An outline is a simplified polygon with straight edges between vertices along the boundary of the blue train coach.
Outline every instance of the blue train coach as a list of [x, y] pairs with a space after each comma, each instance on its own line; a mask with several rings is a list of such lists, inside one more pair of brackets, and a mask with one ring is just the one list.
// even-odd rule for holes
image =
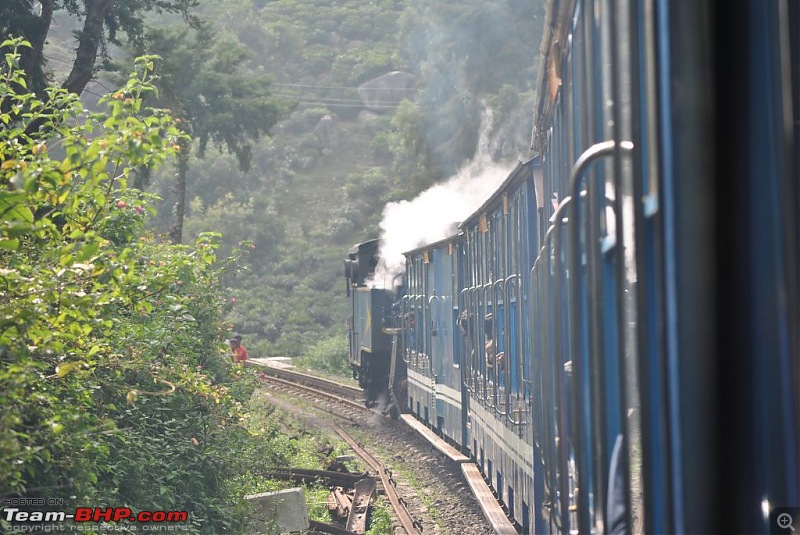
[[407, 369], [409, 409], [423, 422], [430, 425], [455, 444], [462, 444], [464, 437], [463, 416], [461, 364], [456, 325], [458, 314], [460, 243], [457, 236], [406, 253], [406, 292], [401, 301], [405, 326], [404, 333], [405, 361]]
[[[351, 321], [351, 363], [376, 397], [398, 364], [407, 374], [403, 408], [460, 449], [477, 465], [511, 520], [521, 533], [775, 533], [800, 524], [800, 4], [797, 0], [691, 0], [548, 0], [533, 114], [532, 159], [519, 165], [481, 207], [462, 222], [456, 235], [406, 252], [405, 286], [399, 291], [352, 300], [353, 317], [367, 317], [368, 306], [392, 311], [392, 341], [375, 336], [385, 347], [364, 343], [365, 322]], [[377, 255], [376, 243], [351, 250], [351, 260]], [[357, 275], [349, 280], [349, 289], [364, 294]]]
[[533, 292], [530, 330], [533, 382], [534, 443], [542, 461], [537, 513], [531, 531], [641, 533], [769, 532], [782, 512], [796, 516], [800, 500], [800, 384], [798, 271], [800, 86], [798, 82], [800, 13], [797, 1], [670, 2], [665, 0], [549, 1], [534, 114], [533, 147], [543, 158], [543, 216], [550, 224], [531, 275]]
[[478, 210], [461, 224], [463, 257], [459, 301], [459, 326], [463, 342], [460, 347], [464, 364], [465, 417], [469, 433], [464, 447], [474, 458], [499, 498], [506, 506], [511, 517], [526, 527], [534, 503], [532, 489], [535, 460], [533, 454], [532, 373], [528, 332], [528, 316], [531, 294], [528, 274], [538, 250], [539, 237], [539, 212], [535, 184], [541, 169], [537, 158], [518, 165], [501, 186]]

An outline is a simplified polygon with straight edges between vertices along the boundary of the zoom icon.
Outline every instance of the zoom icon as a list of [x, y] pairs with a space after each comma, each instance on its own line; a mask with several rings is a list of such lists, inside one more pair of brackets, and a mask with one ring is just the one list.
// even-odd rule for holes
[[781, 513], [777, 518], [776, 522], [780, 528], [786, 529], [787, 528], [792, 530], [790, 531], [794, 531], [793, 522], [792, 516], [788, 513]]
[[772, 510], [770, 514], [770, 534], [789, 535], [795, 534], [800, 535], [797, 531], [798, 527], [798, 520], [800, 520], [800, 508], [794, 507], [777, 507]]

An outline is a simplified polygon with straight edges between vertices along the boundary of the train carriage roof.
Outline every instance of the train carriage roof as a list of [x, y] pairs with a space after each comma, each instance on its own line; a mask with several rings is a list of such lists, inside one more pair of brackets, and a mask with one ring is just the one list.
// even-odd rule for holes
[[561, 84], [560, 67], [562, 55], [566, 50], [564, 45], [571, 30], [570, 25], [571, 17], [574, 12], [575, 0], [546, 0], [546, 12], [535, 90], [532, 130], [531, 137], [531, 149], [540, 153], [543, 139], [550, 125], [558, 90]]
[[418, 247], [407, 251], [403, 253], [404, 256], [409, 257], [420, 254], [427, 250], [438, 248], [457, 240], [463, 233], [464, 227], [479, 219], [481, 215], [485, 212], [492, 206], [502, 202], [503, 194], [528, 178], [527, 171], [538, 162], [540, 157], [536, 156], [526, 161], [519, 162], [499, 187], [479, 208], [458, 224], [459, 232], [445, 238]]
[[460, 232], [457, 234], [451, 235], [442, 239], [416, 248], [403, 253], [404, 256], [411, 257], [422, 254], [423, 252], [444, 247], [458, 240], [462, 233]]
[[540, 160], [540, 156], [536, 156], [524, 162], [519, 162], [517, 166], [510, 172], [508, 176], [498, 188], [481, 206], [461, 223], [459, 224], [459, 228], [463, 230], [467, 226], [475, 224], [482, 214], [486, 212], [492, 207], [502, 202], [503, 195], [510, 190], [514, 189], [528, 178], [528, 171], [532, 169]]

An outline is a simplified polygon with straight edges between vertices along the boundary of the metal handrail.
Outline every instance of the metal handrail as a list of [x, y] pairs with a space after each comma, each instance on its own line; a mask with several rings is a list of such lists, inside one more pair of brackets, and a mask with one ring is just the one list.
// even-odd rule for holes
[[[560, 228], [570, 220], [564, 215], [572, 204], [572, 196], [565, 197], [551, 218], [553, 222], [545, 234], [543, 244], [531, 270], [532, 284], [542, 286], [539, 299], [549, 304], [550, 296], [553, 292], [553, 282], [547, 283], [540, 280], [542, 274], [549, 278], [554, 276], [551, 263], [551, 248], [555, 247], [555, 238], [560, 237]], [[549, 365], [552, 359], [548, 357], [555, 352], [551, 349], [555, 342], [550, 338], [549, 329], [542, 329], [542, 367], [541, 374], [547, 375], [551, 377], [556, 375]], [[540, 378], [540, 390], [547, 390], [539, 393], [552, 399], [551, 391], [555, 385], [558, 395], [560, 395], [560, 375], [554, 386], [551, 381]], [[548, 434], [555, 431], [556, 422], [551, 420], [551, 414], [545, 410], [542, 414], [541, 429], [543, 433]], [[535, 427], [534, 429], [534, 441], [538, 446], [544, 458], [551, 456], [543, 450], [555, 442], [539, 436]], [[552, 472], [546, 479], [553, 476]], [[558, 316], [558, 311], [554, 314]]]
[[[492, 294], [494, 306], [494, 310], [492, 330], [494, 345], [493, 366], [492, 364], [494, 378], [493, 395], [494, 407], [495, 413], [501, 416], [506, 416], [507, 404], [502, 408], [500, 407], [499, 390], [501, 387], [500, 381], [501, 377], [497, 363], [497, 356], [499, 352], [499, 345], [500, 333], [498, 332], [499, 322], [499, 308], [501, 303], [505, 305], [505, 300], [501, 301], [498, 298], [498, 294], [502, 298], [505, 291], [505, 280], [501, 278], [492, 283]], [[508, 389], [506, 384], [505, 388], [504, 401], [507, 401], [507, 393]], [[502, 337], [505, 339], [505, 329]], [[503, 376], [504, 382], [507, 377]]]
[[408, 303], [410, 300], [410, 296], [406, 294], [401, 298], [400, 303], [400, 312], [401, 320], [403, 327], [403, 354], [402, 358], [408, 365], [409, 361], [409, 357], [410, 349], [406, 341], [407, 338], [405, 324], [405, 316], [408, 310], [409, 310]]
[[[462, 371], [462, 376], [464, 379], [467, 392], [473, 392], [472, 378], [473, 366], [471, 355], [473, 343], [469, 332], [461, 333], [460, 325], [458, 325], [459, 331], [463, 339], [461, 361], [465, 371]], [[463, 288], [460, 292], [460, 302], [463, 303], [463, 310], [469, 314], [470, 306], [470, 288]], [[460, 313], [459, 320], [460, 322]]]
[[[570, 179], [570, 192], [574, 198], [579, 194], [590, 198], [586, 220], [587, 225], [596, 225], [598, 220], [596, 204], [592, 199], [596, 199], [598, 194], [605, 195], [596, 191], [600, 186], [595, 179], [589, 183], [588, 192], [581, 190], [590, 165], [597, 162], [602, 158], [619, 154], [629, 155], [635, 149], [631, 141], [622, 141], [618, 143], [613, 140], [608, 140], [594, 145], [582, 153], [572, 167]], [[577, 275], [581, 269], [580, 231], [582, 226], [579, 215], [580, 203], [575, 202], [570, 211], [570, 217], [576, 223], [571, 226], [569, 240], [570, 254], [570, 267], [575, 276], [575, 284], [570, 285], [570, 304], [573, 310], [580, 310], [581, 290], [581, 277]], [[598, 263], [590, 260], [599, 254], [599, 242], [590, 240], [588, 253], [592, 257], [586, 260], [591, 266], [588, 274], [592, 279], [590, 288], [598, 288], [600, 284], [598, 270], [594, 268]], [[595, 381], [602, 381], [601, 375], [579, 365], [574, 365], [573, 370], [573, 380], [575, 384], [584, 384], [586, 374]], [[597, 431], [601, 435], [597, 445], [600, 458], [606, 458], [604, 430], [602, 425]], [[577, 425], [576, 438], [578, 444], [582, 442], [582, 430]], [[596, 228], [586, 228], [589, 236], [600, 235]], [[593, 302], [597, 302], [597, 297], [593, 292], [590, 296]], [[590, 318], [590, 337], [593, 324]], [[603, 501], [602, 488], [599, 497]], [[596, 386], [599, 392], [603, 385]], [[593, 364], [590, 359], [590, 369]], [[578, 466], [579, 472], [582, 466]]]
[[[484, 331], [483, 341], [483, 349], [481, 353], [481, 357], [484, 371], [482, 384], [483, 388], [482, 399], [486, 408], [495, 409], [495, 401], [492, 387], [492, 394], [489, 393], [490, 382], [489, 371], [486, 361], [485, 348], [485, 333]], [[485, 313], [488, 309], [489, 303], [493, 303], [493, 300], [487, 299], [487, 293], [493, 298], [493, 293], [492, 282], [488, 282], [481, 285], [481, 289], [483, 296], [483, 313], [481, 316], [481, 321], [483, 321], [485, 317]]]
[[[570, 181], [572, 195], [571, 198], [590, 198], [594, 192], [594, 183], [590, 183], [589, 191], [580, 188], [590, 164], [597, 162], [600, 158], [611, 155], [618, 151], [628, 154], [635, 148], [631, 142], [623, 141], [618, 144], [613, 141], [606, 141], [597, 144], [586, 150], [574, 164]], [[580, 228], [579, 203], [575, 203], [569, 212], [569, 217], [574, 220], [569, 238], [569, 242], [571, 261], [568, 266], [574, 274], [579, 272], [583, 257], [578, 249], [580, 242]], [[579, 292], [575, 285], [571, 285], [569, 300], [571, 306], [574, 310], [578, 310]], [[589, 204], [587, 222], [596, 221], [598, 217], [596, 213], [596, 207], [594, 203]], [[616, 209], [616, 200], [604, 195], [606, 205], [610, 204]], [[597, 235], [600, 233], [587, 229], [589, 235]], [[596, 288], [600, 281], [594, 280], [592, 286]], [[593, 244], [593, 250], [598, 245]], [[610, 233], [603, 236], [610, 237]]]
[[[517, 371], [519, 378], [519, 386], [515, 395], [512, 396], [513, 388], [513, 384], [511, 389], [506, 388], [506, 398], [507, 408], [511, 406], [512, 398], [516, 407], [524, 403], [524, 389], [522, 388], [524, 379], [523, 367], [521, 365], [523, 357], [523, 348], [518, 342], [516, 345], [516, 351], [518, 367]], [[518, 322], [522, 322], [522, 302], [520, 298], [519, 274], [511, 274], [505, 280], [506, 302], [510, 305], [512, 301], [511, 296], [511, 289], [514, 288], [514, 295], [520, 309], [517, 314]], [[507, 418], [511, 424], [519, 426], [528, 424], [520, 416], [520, 412], [518, 409], [514, 411], [519, 418], [514, 419], [510, 410], [507, 410]], [[506, 384], [511, 385], [510, 370], [510, 355], [506, 356], [506, 366], [504, 372], [506, 376]], [[522, 332], [518, 323], [517, 330], [518, 334], [517, 341], [521, 340], [520, 333]], [[506, 343], [507, 347], [510, 351], [510, 343]], [[513, 284], [516, 279], [517, 284]], [[510, 334], [509, 339], [507, 342], [510, 342]]]

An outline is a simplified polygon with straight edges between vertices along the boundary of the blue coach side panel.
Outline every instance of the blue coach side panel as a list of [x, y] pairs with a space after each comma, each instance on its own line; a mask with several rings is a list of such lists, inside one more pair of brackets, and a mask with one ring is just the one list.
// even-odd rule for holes
[[413, 349], [407, 352], [410, 407], [415, 414], [455, 444], [461, 445], [463, 440], [461, 379], [459, 344], [456, 324], [458, 313], [457, 243], [459, 238], [456, 236], [406, 253], [408, 290], [403, 302], [404, 316], [414, 323], [416, 331]]
[[[621, 0], [614, 3], [569, 0], [548, 3], [534, 115], [533, 147], [543, 155], [546, 234], [532, 275], [531, 344], [535, 465], [545, 480], [534, 474], [535, 532], [593, 533], [764, 532], [785, 529], [800, 496], [798, 401], [800, 379], [797, 216], [800, 154], [799, 104], [800, 10], [796, 2], [747, 0], [685, 2]], [[486, 250], [476, 229], [477, 253]]]
[[461, 294], [463, 330], [467, 333], [464, 345], [464, 377], [468, 403], [469, 448], [487, 479], [512, 517], [527, 530], [533, 508], [534, 466], [531, 402], [533, 380], [529, 344], [527, 340], [530, 290], [529, 275], [538, 247], [539, 206], [536, 194], [534, 168], [538, 177], [539, 159], [518, 164], [493, 196], [461, 225], [464, 235], [464, 280]]
[[408, 399], [409, 409], [421, 421], [427, 424], [435, 422], [433, 400], [433, 391], [434, 373], [431, 362], [430, 351], [430, 336], [425, 327], [430, 323], [429, 310], [427, 304], [427, 287], [429, 276], [429, 264], [423, 252], [418, 250], [413, 253], [406, 253], [406, 294], [401, 301], [401, 310], [404, 328], [403, 334], [404, 359], [407, 367]]
[[431, 319], [430, 330], [432, 357], [435, 375], [434, 392], [436, 407], [436, 426], [443, 435], [457, 444], [462, 445], [461, 405], [461, 380], [457, 330], [456, 324], [458, 315], [458, 294], [456, 260], [456, 237], [431, 246], [427, 249], [430, 262], [431, 277], [427, 299]]

